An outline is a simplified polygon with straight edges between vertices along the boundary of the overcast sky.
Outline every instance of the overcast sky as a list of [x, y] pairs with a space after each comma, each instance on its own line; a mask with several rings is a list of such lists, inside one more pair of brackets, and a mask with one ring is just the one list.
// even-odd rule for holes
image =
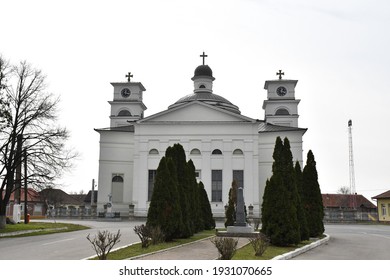
[[349, 186], [348, 120], [353, 119], [353, 144], [355, 164], [356, 190], [368, 198], [390, 189], [390, 147], [389, 141], [390, 99], [389, 57], [390, 43], [390, 2], [385, 0], [332, 0], [320, 1], [298, 0], [182, 1], [143, 0], [139, 1], [0, 1], [1, 19], [0, 53], [14, 64], [24, 59], [47, 74], [48, 89], [61, 98], [60, 122], [70, 130], [72, 136], [69, 144], [82, 154], [74, 170], [63, 177], [64, 191], [71, 192], [90, 189], [92, 179], [98, 177], [99, 134], [92, 129], [109, 126], [110, 107], [107, 102], [113, 98], [113, 89], [109, 82], [126, 81], [125, 74], [132, 71], [135, 80], [145, 85], [144, 102], [147, 107], [145, 117], [164, 110], [171, 104], [193, 91], [192, 77], [195, 68], [201, 64], [200, 54], [205, 51], [208, 56], [206, 63], [212, 68], [214, 77], [214, 93], [223, 96], [239, 107], [243, 115], [256, 119], [265, 119], [262, 104], [266, 96], [264, 80], [277, 79], [276, 70], [284, 70], [286, 79], [297, 79], [296, 98], [301, 99], [299, 107], [299, 127], [309, 128], [304, 137], [304, 160], [309, 149], [314, 152], [322, 193], [336, 193], [341, 186]]

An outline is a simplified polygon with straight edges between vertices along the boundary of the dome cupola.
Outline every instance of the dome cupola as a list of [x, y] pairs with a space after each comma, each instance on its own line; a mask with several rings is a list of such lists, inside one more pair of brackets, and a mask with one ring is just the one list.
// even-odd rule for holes
[[180, 99], [176, 102], [168, 107], [170, 109], [195, 101], [200, 101], [220, 108], [237, 114], [241, 114], [239, 108], [223, 97], [215, 94], [213, 94], [212, 88], [214, 79], [211, 68], [207, 65], [204, 64], [205, 57], [207, 57], [204, 52], [201, 56], [203, 59], [203, 64], [199, 66], [195, 69], [194, 76], [192, 79], [194, 82], [194, 92]]
[[199, 65], [195, 70], [193, 79], [197, 77], [204, 76], [210, 77], [214, 79], [212, 75], [212, 71], [210, 67], [207, 65]]
[[207, 92], [212, 93], [212, 90], [213, 82], [215, 79], [212, 74], [212, 70], [211, 69], [208, 65], [205, 65], [205, 57], [207, 57], [203, 51], [203, 54], [199, 56], [203, 58], [203, 64], [198, 66], [195, 70], [194, 72], [194, 76], [191, 81], [194, 81], [194, 91], [195, 93], [200, 92]]

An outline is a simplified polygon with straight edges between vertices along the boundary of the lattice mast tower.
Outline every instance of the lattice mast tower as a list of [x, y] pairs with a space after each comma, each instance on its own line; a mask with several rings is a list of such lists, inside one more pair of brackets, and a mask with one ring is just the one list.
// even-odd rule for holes
[[356, 193], [355, 180], [354, 163], [353, 152], [352, 133], [352, 120], [348, 120], [349, 144], [349, 174], [350, 194], [351, 192], [350, 199], [350, 205], [352, 209], [356, 209]]

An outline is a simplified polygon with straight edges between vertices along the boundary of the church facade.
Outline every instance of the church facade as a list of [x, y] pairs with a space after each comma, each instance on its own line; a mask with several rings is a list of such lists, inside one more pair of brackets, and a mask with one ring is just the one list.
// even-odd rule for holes
[[143, 101], [144, 86], [138, 82], [131, 82], [129, 73], [127, 82], [111, 83], [113, 87], [113, 99], [109, 103], [111, 107], [110, 128], [95, 129], [100, 135], [99, 175], [98, 180], [98, 211], [103, 212], [104, 205], [110, 202], [113, 211], [120, 212], [122, 217], [129, 214], [129, 205], [133, 205], [135, 217], [146, 217], [153, 189], [154, 179], [159, 162], [168, 147], [180, 142], [186, 153], [186, 157], [194, 162], [198, 179], [203, 182], [209, 198], [214, 217], [224, 217], [224, 208], [228, 201], [228, 193], [233, 180], [237, 181], [239, 186], [243, 187], [246, 206], [252, 205], [255, 216], [259, 217], [266, 180], [272, 176], [273, 150], [277, 136], [289, 138], [294, 161], [302, 161], [302, 139], [306, 129], [298, 128], [298, 105], [300, 100], [295, 98], [295, 88], [298, 80], [281, 79], [283, 74], [279, 71], [279, 79], [265, 81], [264, 88], [267, 92], [267, 98], [262, 105], [266, 115], [263, 121], [242, 115], [238, 107], [223, 97], [213, 92], [214, 77], [211, 68], [204, 64], [204, 56], [202, 65], [196, 67], [193, 79], [193, 93], [185, 96], [171, 105], [165, 110], [153, 115], [144, 117], [146, 107]]

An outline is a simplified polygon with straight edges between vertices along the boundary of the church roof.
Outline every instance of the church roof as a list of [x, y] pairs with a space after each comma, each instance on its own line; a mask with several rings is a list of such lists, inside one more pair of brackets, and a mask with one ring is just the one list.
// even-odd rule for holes
[[306, 132], [307, 130], [307, 128], [302, 128], [287, 126], [283, 126], [271, 124], [264, 121], [260, 121], [259, 123], [258, 130], [259, 133], [273, 132], [292, 131], [301, 131]]
[[184, 104], [187, 103], [194, 101], [200, 101], [205, 103], [211, 105], [239, 114], [241, 113], [238, 106], [235, 105], [223, 97], [216, 94], [214, 94], [210, 92], [197, 92], [185, 96], [181, 98], [173, 104], [168, 107], [168, 109], [171, 109]]
[[[204, 91], [198, 88], [193, 93], [185, 96], [181, 98], [173, 104], [167, 108], [170, 109], [195, 101], [199, 101], [237, 114], [241, 114], [239, 107], [235, 105], [222, 96], [215, 94], [213, 94], [211, 90], [204, 90]], [[212, 70], [209, 66], [204, 64], [204, 59], [203, 61], [203, 65], [200, 65], [195, 69], [194, 74], [193, 81], [204, 78], [211, 79], [212, 82], [214, 79], [212, 72]]]
[[110, 131], [127, 132], [134, 132], [134, 125], [126, 125], [128, 126], [111, 127], [106, 128], [94, 129], [94, 130], [98, 132], [101, 131]]

